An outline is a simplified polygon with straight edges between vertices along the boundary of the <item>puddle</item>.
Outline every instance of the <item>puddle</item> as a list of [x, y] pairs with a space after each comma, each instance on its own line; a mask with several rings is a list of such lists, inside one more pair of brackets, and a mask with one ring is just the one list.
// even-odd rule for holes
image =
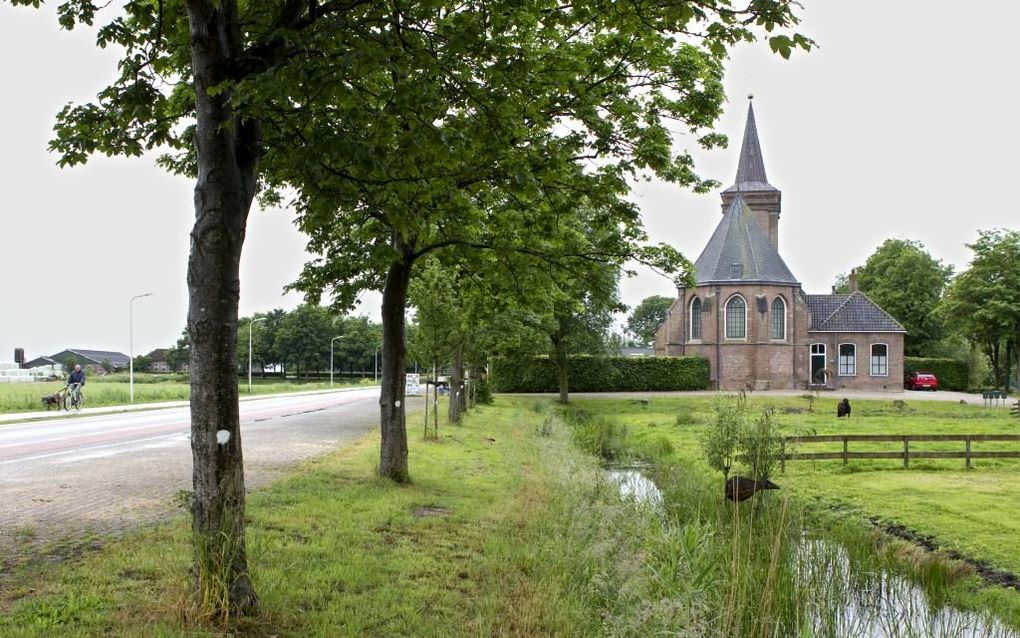
[[[921, 587], [902, 577], [885, 571], [868, 571], [856, 568], [844, 546], [829, 541], [804, 538], [793, 560], [797, 562], [796, 571], [806, 620], [812, 636], [837, 636], [841, 638], [1020, 638], [1020, 634], [990, 615], [964, 611], [947, 606], [935, 606]], [[613, 467], [605, 470], [606, 478], [616, 486], [622, 498], [662, 509], [663, 501], [661, 490], [643, 473], [646, 468], [628, 467]]]
[[661, 507], [663, 500], [661, 492], [654, 482], [647, 477], [640, 468], [630, 467], [618, 467], [605, 470], [606, 478], [617, 487], [622, 498], [659, 507]]

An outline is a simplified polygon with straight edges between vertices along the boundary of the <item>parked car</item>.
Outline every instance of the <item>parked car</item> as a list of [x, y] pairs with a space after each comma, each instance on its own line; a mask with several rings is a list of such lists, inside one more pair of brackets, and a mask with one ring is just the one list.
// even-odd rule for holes
[[905, 383], [905, 388], [909, 390], [927, 390], [938, 391], [938, 382], [937, 378], [934, 374], [927, 372], [912, 372], [907, 375]]

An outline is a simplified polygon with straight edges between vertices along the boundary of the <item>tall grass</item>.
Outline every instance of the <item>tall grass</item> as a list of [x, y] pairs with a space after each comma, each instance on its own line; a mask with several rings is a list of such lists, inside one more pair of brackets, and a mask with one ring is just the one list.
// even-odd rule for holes
[[[642, 529], [638, 541], [606, 530], [607, 538], [632, 552], [628, 567], [613, 567], [607, 559], [596, 568], [630, 590], [617, 595], [599, 594], [597, 598], [613, 635], [768, 636], [1006, 636], [1019, 635], [985, 614], [960, 612], [945, 608], [950, 592], [973, 577], [967, 565], [924, 552], [880, 534], [857, 522], [835, 518], [823, 519], [788, 494], [767, 492], [741, 504], [724, 502], [722, 481], [666, 454], [658, 455], [654, 474], [665, 504], [660, 512], [642, 512], [644, 523], [626, 522], [625, 530]], [[626, 429], [609, 415], [594, 415], [575, 408], [564, 412], [575, 442], [583, 449], [609, 460], [640, 455]]]

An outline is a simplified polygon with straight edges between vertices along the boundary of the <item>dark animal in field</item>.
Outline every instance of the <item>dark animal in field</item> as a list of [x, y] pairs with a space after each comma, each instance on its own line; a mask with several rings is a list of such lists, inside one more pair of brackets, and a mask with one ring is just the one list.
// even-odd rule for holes
[[725, 490], [725, 498], [734, 502], [740, 502], [752, 497], [756, 492], [764, 490], [775, 490], [780, 489], [779, 486], [766, 479], [760, 479], [756, 480], [741, 476], [735, 476], [727, 480]]
[[54, 405], [59, 411], [63, 403], [63, 396], [60, 392], [41, 397], [41, 401], [46, 407], [48, 412]]
[[845, 417], [850, 418], [851, 414], [851, 407], [848, 399], [844, 397], [837, 407], [837, 417], [840, 418]]

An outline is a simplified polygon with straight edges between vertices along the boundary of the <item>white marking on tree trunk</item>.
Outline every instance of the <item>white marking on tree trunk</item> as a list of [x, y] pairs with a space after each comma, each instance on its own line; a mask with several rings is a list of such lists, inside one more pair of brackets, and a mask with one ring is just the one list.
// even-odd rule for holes
[[219, 430], [216, 435], [217, 441], [220, 446], [225, 445], [229, 441], [231, 434], [228, 430]]
[[395, 407], [400, 407], [401, 403], [400, 400], [398, 400], [394, 402]]

